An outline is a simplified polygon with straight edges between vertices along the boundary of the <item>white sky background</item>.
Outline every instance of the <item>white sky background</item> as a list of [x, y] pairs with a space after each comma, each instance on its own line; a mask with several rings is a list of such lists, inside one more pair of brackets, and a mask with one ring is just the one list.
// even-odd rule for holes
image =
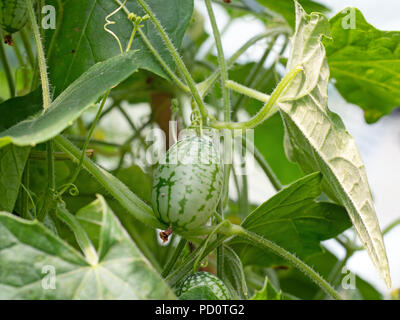
[[[343, 119], [349, 131], [356, 140], [365, 163], [374, 198], [378, 216], [381, 226], [384, 227], [400, 216], [400, 207], [398, 203], [400, 195], [400, 115], [383, 118], [375, 125], [367, 125], [359, 108], [346, 102], [332, 86], [329, 91], [329, 108], [339, 114]], [[377, 28], [385, 30], [400, 30], [400, 0], [355, 0], [351, 1], [339, 0], [332, 1], [321, 0], [319, 1], [332, 8], [333, 14], [348, 6], [353, 6], [359, 8], [365, 16], [366, 20]], [[233, 23], [224, 35], [223, 42], [225, 53], [228, 57], [252, 36], [261, 32], [265, 29], [260, 22], [246, 17], [240, 21]], [[387, 295], [389, 292], [375, 270], [365, 251], [354, 254], [348, 263], [349, 267], [377, 287]], [[400, 227], [391, 231], [385, 238], [392, 278], [392, 288], [400, 288], [400, 251], [398, 247], [400, 240]], [[271, 194], [272, 190], [266, 179], [261, 179], [263, 172], [256, 172], [249, 179], [249, 192], [250, 200], [260, 203], [266, 200]], [[242, 61], [258, 59], [262, 54], [265, 48], [263, 44], [251, 48], [243, 57]], [[215, 13], [220, 30], [223, 28], [228, 19], [224, 11], [218, 6], [214, 6]], [[329, 240], [327, 245], [339, 255], [343, 254], [339, 246]], [[196, 1], [196, 8], [206, 17], [208, 17], [202, 1]], [[207, 31], [211, 33], [211, 26], [206, 22]], [[205, 51], [209, 48], [206, 44]]]

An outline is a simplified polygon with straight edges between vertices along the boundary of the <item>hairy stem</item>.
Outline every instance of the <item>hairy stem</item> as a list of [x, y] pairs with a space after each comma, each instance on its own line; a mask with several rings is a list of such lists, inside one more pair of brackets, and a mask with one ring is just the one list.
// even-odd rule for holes
[[211, 0], [205, 0], [205, 2], [211, 23], [218, 55], [218, 62], [220, 70], [221, 80], [222, 93], [224, 105], [224, 121], [229, 122], [230, 120], [230, 99], [229, 88], [225, 86], [228, 79], [228, 74], [226, 62], [222, 45], [221, 36], [217, 25], [215, 16], [211, 4]]
[[283, 248], [271, 241], [266, 239], [259, 235], [243, 228], [243, 227], [236, 225], [231, 225], [231, 230], [227, 234], [238, 236], [244, 238], [261, 247], [266, 248], [283, 258], [295, 267], [301, 271], [307, 276], [323, 290], [335, 299], [340, 300], [342, 299], [340, 295], [335, 290], [325, 279], [309, 266], [291, 253], [287, 251]]
[[224, 128], [233, 130], [234, 129], [246, 129], [253, 128], [264, 121], [276, 111], [275, 105], [278, 100], [291, 82], [299, 72], [304, 69], [300, 66], [290, 71], [282, 80], [278, 85], [267, 102], [255, 116], [246, 121], [232, 123], [234, 122], [222, 122], [212, 119], [210, 126], [215, 128], [220, 129]]
[[48, 76], [47, 72], [47, 68], [44, 50], [41, 40], [39, 28], [37, 23], [32, 4], [31, 0], [25, 0], [28, 10], [28, 14], [37, 50], [39, 68], [42, 86], [43, 104], [44, 111], [49, 107], [51, 103], [50, 88]]
[[[119, 180], [105, 170], [101, 168], [85, 156], [83, 160], [83, 166], [123, 207], [138, 220], [149, 226], [156, 228], [164, 229], [168, 227], [159, 221], [153, 214], [153, 210], [130, 190]], [[69, 155], [74, 161], [79, 161], [82, 151], [75, 147], [69, 140], [59, 134], [54, 139], [55, 142], [60, 149]]]
[[247, 96], [262, 102], [267, 103], [268, 103], [269, 100], [271, 96], [263, 93], [254, 89], [248, 87], [231, 80], [226, 81], [226, 86], [235, 91], [242, 94], [242, 95]]
[[208, 111], [196, 87], [196, 84], [191, 75], [189, 71], [183, 61], [178, 51], [175, 47], [165, 30], [158, 19], [154, 13], [144, 0], [136, 0], [140, 5], [149, 16], [162, 38], [167, 48], [174, 60], [178, 68], [181, 72], [184, 77], [196, 103], [200, 111], [203, 116], [207, 116]]

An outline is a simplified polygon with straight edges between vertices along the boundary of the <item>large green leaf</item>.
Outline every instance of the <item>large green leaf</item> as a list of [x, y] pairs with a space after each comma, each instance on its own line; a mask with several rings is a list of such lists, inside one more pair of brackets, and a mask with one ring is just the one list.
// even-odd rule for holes
[[[303, 259], [314, 254], [321, 252], [320, 242], [333, 237], [339, 234], [352, 225], [344, 208], [332, 203], [314, 201], [321, 193], [320, 185], [322, 177], [321, 173], [313, 173], [295, 182], [282, 190], [257, 208], [243, 221], [242, 226], [248, 230], [256, 233], [274, 242]], [[244, 240], [234, 239], [231, 243], [245, 265], [272, 266], [286, 262], [267, 249], [261, 249]]]
[[[366, 121], [371, 122], [377, 121], [382, 116], [388, 114], [395, 108], [400, 106], [400, 32], [391, 32], [378, 30], [368, 23], [357, 8], [347, 8], [333, 17], [330, 21], [332, 40], [325, 41], [327, 55], [332, 78], [336, 80], [335, 85], [338, 90], [347, 101], [360, 106], [364, 111]], [[350, 25], [353, 20], [354, 25]]]
[[[7, 213], [0, 213], [0, 299], [174, 299], [175, 295], [137, 248], [105, 202], [100, 196], [96, 201], [83, 209], [86, 217], [95, 215], [98, 226], [96, 231], [98, 239], [98, 250], [99, 262], [95, 265], [90, 265], [81, 254], [57, 237], [40, 223], [23, 220]], [[56, 278], [55, 289], [46, 288], [46, 279], [45, 268], [54, 268]]]
[[119, 55], [103, 62], [98, 63], [92, 67], [71, 85], [59, 96], [53, 102], [46, 112], [30, 120], [23, 121], [8, 129], [0, 133], [0, 147], [10, 143], [22, 146], [33, 145], [43, 142], [57, 135], [74, 121], [108, 89], [116, 85], [125, 79], [137, 70], [137, 63], [134, 51]]
[[327, 106], [327, 91], [329, 76], [329, 70], [324, 48], [321, 42], [321, 37], [329, 33], [329, 24], [326, 18], [317, 12], [308, 16], [297, 3], [296, 8], [297, 21], [287, 68], [288, 72], [301, 65], [304, 70], [295, 77], [278, 103], [286, 129], [285, 146], [289, 158], [298, 163], [305, 173], [320, 171], [323, 175], [324, 191], [332, 198], [338, 201], [346, 208], [362, 242], [379, 272], [389, 287], [390, 283], [389, 268], [384, 245], [373, 203], [364, 165], [354, 140], [346, 130], [340, 118], [329, 110]]
[[[52, 40], [54, 46], [49, 61], [50, 80], [57, 96], [92, 65], [98, 62], [103, 61], [120, 53], [119, 45], [112, 35], [104, 31], [105, 17], [118, 7], [117, 2], [113, 0], [62, 0], [63, 14], [58, 10], [60, 22], [56, 30], [49, 30], [46, 38], [48, 49]], [[182, 39], [193, 13], [193, 0], [168, 0], [168, 4], [159, 0], [147, 0], [146, 2], [151, 8], [159, 19], [176, 47], [180, 47]], [[137, 59], [138, 67], [147, 69], [160, 75], [166, 76], [162, 69], [139, 35], [137, 34], [131, 49], [138, 49]], [[118, 36], [125, 50], [134, 26], [122, 9], [121, 11], [109, 19], [117, 23], [108, 27]], [[144, 22], [142, 30], [156, 50], [169, 65], [173, 67], [173, 61], [157, 31], [150, 20]], [[128, 10], [138, 15], [144, 15], [144, 12], [136, 0], [128, 0], [126, 6]], [[45, 3], [58, 8], [59, 0], [50, 0]], [[52, 39], [54, 34], [56, 38]]]

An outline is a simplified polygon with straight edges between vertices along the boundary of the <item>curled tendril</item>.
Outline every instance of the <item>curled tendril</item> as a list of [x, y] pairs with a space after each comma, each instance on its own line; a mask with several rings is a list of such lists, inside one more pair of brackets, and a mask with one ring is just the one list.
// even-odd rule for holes
[[123, 53], [122, 45], [121, 42], [118, 37], [114, 32], [107, 28], [110, 24], [111, 26], [117, 22], [109, 20], [110, 18], [122, 9], [125, 5], [127, 1], [128, 0], [124, 0], [124, 1], [118, 8], [108, 15], [105, 17], [106, 22], [104, 26], [104, 30], [113, 36], [116, 40], [117, 41], [120, 48], [121, 53]]
[[[60, 189], [68, 188], [68, 191], [71, 196], [78, 196], [79, 194], [79, 190], [77, 186], [75, 184], [71, 183], [68, 183], [61, 186]], [[56, 196], [55, 196], [57, 199], [57, 196], [59, 193], [60, 192], [56, 191], [54, 192]]]

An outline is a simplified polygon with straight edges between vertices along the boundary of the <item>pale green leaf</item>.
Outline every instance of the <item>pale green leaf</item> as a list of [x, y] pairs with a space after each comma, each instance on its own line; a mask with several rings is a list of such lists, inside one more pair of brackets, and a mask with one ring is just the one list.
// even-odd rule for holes
[[[23, 220], [7, 213], [0, 213], [0, 299], [174, 299], [175, 295], [137, 248], [101, 196], [100, 197], [82, 210], [82, 214], [87, 211], [87, 216], [96, 215], [98, 227], [98, 254], [100, 259], [97, 265], [90, 265], [81, 254], [55, 235], [40, 223]], [[55, 287], [51, 287], [50, 275], [48, 270], [55, 270]]]
[[297, 19], [296, 31], [292, 39], [292, 46], [288, 63], [287, 70], [290, 71], [301, 65], [304, 70], [298, 74], [279, 101], [280, 112], [285, 125], [285, 145], [289, 158], [298, 163], [306, 173], [320, 171], [323, 175], [324, 191], [332, 198], [340, 202], [347, 210], [363, 244], [380, 274], [390, 287], [390, 280], [389, 269], [384, 244], [376, 215], [364, 165], [354, 140], [346, 130], [341, 120], [337, 115], [330, 112], [327, 106], [327, 89], [329, 77], [329, 70], [324, 47], [321, 42], [321, 37], [329, 33], [329, 24], [326, 18], [317, 12], [308, 16], [297, 3], [296, 8]]

